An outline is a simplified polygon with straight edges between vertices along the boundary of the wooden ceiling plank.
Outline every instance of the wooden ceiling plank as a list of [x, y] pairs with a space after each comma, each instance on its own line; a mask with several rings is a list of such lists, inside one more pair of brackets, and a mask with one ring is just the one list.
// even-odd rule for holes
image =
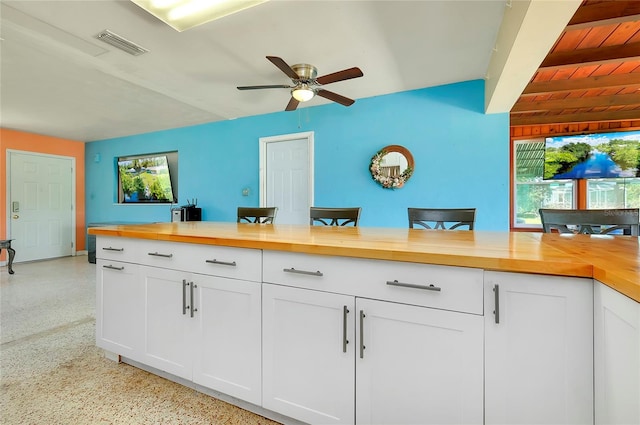
[[590, 21], [577, 24], [569, 24], [564, 31], [571, 32], [597, 26], [602, 26], [617, 25], [632, 22], [640, 21], [640, 14], [633, 14], [614, 18], [605, 19], [601, 19], [596, 21]]
[[[605, 27], [599, 27], [591, 28], [588, 33], [580, 43], [577, 49], [596, 48], [605, 45], [605, 41], [606, 41], [612, 36], [613, 32], [616, 28], [615, 26], [609, 26]], [[610, 45], [617, 45], [624, 44], [625, 40], [621, 43], [610, 43]]]
[[589, 4], [585, 4], [580, 7], [573, 16], [568, 25], [571, 26], [588, 23], [592, 26], [597, 22], [610, 19], [628, 17], [640, 14], [640, 2], [633, 0], [624, 1], [618, 0], [619, 1], [604, 2]]
[[590, 28], [585, 28], [578, 31], [574, 31], [568, 32], [565, 30], [560, 36], [550, 51], [550, 52], [559, 51], [568, 51], [578, 49], [580, 44], [590, 32]]
[[580, 65], [601, 64], [611, 62], [621, 62], [627, 60], [640, 60], [640, 42], [622, 45], [581, 49], [571, 51], [555, 52], [549, 54], [542, 63], [540, 69], [546, 69]]
[[625, 23], [618, 25], [612, 33], [602, 44], [602, 46], [621, 45], [621, 44], [632, 43], [636, 41], [640, 41], [634, 38], [640, 30], [640, 21], [636, 22], [631, 22]]
[[638, 72], [640, 72], [640, 61], [629, 61], [620, 64], [613, 73], [616, 74], [628, 74]]
[[[575, 80], [576, 79], [589, 77], [594, 76], [594, 73], [598, 70], [600, 66], [598, 65], [593, 65], [589, 66], [585, 66], [577, 68], [575, 70], [572, 75], [571, 79]], [[570, 68], [568, 69], [572, 69], [574, 68]]]
[[516, 103], [510, 112], [529, 112], [553, 110], [559, 110], [577, 108], [588, 108], [609, 107], [631, 105], [640, 105], [640, 94], [630, 94], [626, 95], [617, 95], [589, 97], [569, 97], [565, 99], [542, 101], [544, 102], [530, 102]]
[[591, 75], [592, 76], [597, 76], [610, 75], [616, 73], [615, 71], [620, 65], [621, 64], [617, 62], [613, 62], [611, 63], [605, 63], [601, 64], [595, 69]]
[[640, 120], [640, 110], [631, 110], [629, 111], [600, 112], [596, 113], [582, 113], [562, 115], [535, 116], [525, 117], [511, 116], [510, 126], [522, 126], [550, 124], [575, 123], [579, 122], [584, 123], [604, 121]]
[[588, 77], [579, 79], [547, 81], [530, 83], [524, 90], [523, 95], [534, 96], [564, 91], [585, 90], [599, 88], [626, 87], [640, 85], [640, 73], [633, 73], [631, 74], [618, 74]]

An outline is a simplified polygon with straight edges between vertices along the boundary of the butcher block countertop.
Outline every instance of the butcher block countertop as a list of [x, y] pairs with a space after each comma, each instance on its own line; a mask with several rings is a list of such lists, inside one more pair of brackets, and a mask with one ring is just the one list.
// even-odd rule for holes
[[181, 222], [93, 227], [88, 229], [88, 234], [191, 243], [328, 255], [480, 268], [487, 270], [594, 278], [640, 303], [640, 238], [627, 236], [583, 235], [567, 235], [519, 232], [453, 231], [364, 227], [334, 227], [326, 226], [242, 224], [223, 222]]

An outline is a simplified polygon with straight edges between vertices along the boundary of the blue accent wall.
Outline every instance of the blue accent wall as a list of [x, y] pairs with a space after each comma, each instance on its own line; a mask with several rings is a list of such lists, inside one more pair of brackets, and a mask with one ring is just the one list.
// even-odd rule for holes
[[[335, 103], [300, 109], [294, 112], [282, 112], [87, 143], [86, 148], [86, 223], [119, 221], [136, 222], [170, 221], [170, 205], [118, 205], [116, 199], [116, 158], [122, 156], [177, 150], [179, 157], [179, 204], [184, 204], [188, 199], [197, 198], [205, 221], [236, 221], [236, 206], [259, 206], [259, 137], [314, 131], [315, 153], [315, 206], [362, 206], [361, 226], [390, 227], [407, 227], [407, 207], [477, 207], [476, 229], [507, 231], [509, 227], [509, 113], [484, 115], [484, 81], [471, 81], [362, 99], [347, 108]], [[401, 144], [412, 152], [416, 164], [413, 176], [403, 188], [394, 190], [384, 189], [372, 179], [368, 169], [371, 157], [385, 145]], [[250, 187], [250, 196], [242, 196], [242, 188]]]

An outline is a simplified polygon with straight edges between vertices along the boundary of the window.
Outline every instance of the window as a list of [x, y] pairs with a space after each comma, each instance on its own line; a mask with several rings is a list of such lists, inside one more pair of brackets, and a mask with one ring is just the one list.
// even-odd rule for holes
[[545, 143], [543, 139], [514, 141], [514, 155], [513, 174], [514, 178], [513, 187], [514, 219], [513, 228], [541, 228], [541, 222], [538, 211], [541, 208], [562, 208], [569, 209], [575, 207], [576, 192], [574, 180], [543, 180]]
[[587, 180], [587, 208], [592, 209], [621, 208], [640, 208], [640, 178], [614, 178], [610, 179], [599, 179]]

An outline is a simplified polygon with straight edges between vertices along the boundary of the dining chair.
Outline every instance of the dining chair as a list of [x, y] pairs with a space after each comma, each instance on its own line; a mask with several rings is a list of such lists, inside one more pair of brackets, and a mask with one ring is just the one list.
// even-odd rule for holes
[[538, 209], [541, 219], [544, 233], [550, 233], [556, 231], [560, 233], [597, 234], [609, 234], [613, 232], [628, 235], [639, 236], [639, 221], [640, 209], [636, 208], [629, 209], [606, 209], [590, 210], [568, 209]]
[[453, 230], [467, 225], [467, 229], [459, 229], [462, 230], [474, 230], [476, 208], [447, 208], [443, 209], [429, 208], [409, 208], [408, 210], [409, 228], [414, 228], [414, 225], [418, 225], [428, 229], [434, 229]]
[[238, 207], [237, 212], [237, 222], [240, 223], [247, 222], [245, 223], [273, 224], [276, 216], [277, 211], [277, 207]]
[[352, 224], [354, 227], [358, 225], [361, 209], [360, 207], [336, 208], [312, 207], [310, 209], [310, 225], [318, 224], [332, 226], [344, 226]]
[[0, 252], [2, 252], [2, 249], [6, 249], [8, 254], [8, 273], [10, 274], [14, 274], [13, 268], [12, 267], [13, 261], [15, 257], [15, 251], [11, 246], [11, 241], [14, 239], [9, 239], [5, 240], [0, 240]]

